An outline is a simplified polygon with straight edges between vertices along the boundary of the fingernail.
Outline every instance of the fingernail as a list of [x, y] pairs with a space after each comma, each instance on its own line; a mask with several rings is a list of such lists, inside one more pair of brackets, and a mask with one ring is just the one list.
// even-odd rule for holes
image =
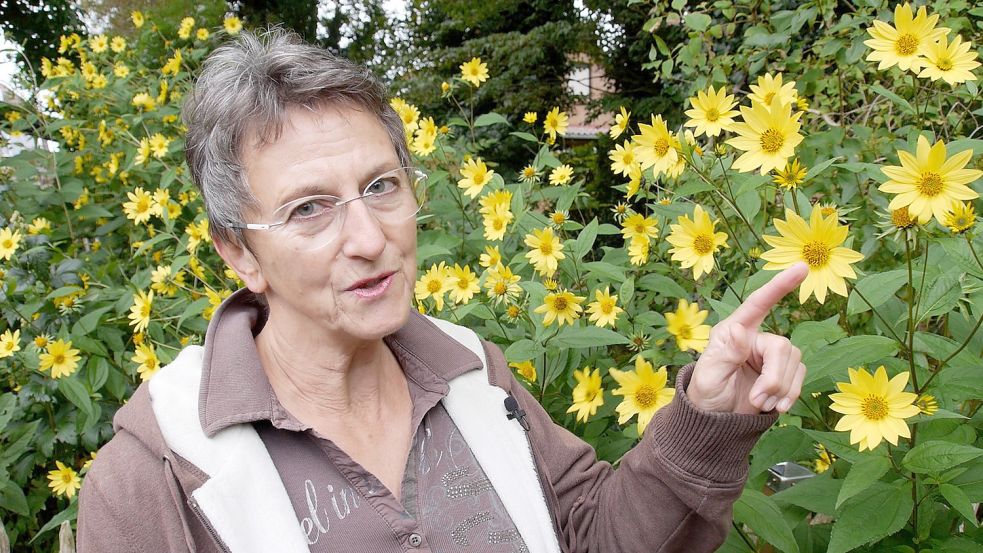
[[789, 398], [784, 398], [779, 402], [777, 406], [778, 410], [783, 412], [787, 411], [790, 407], [791, 402]]
[[775, 404], [778, 400], [774, 396], [769, 396], [762, 407], [762, 411], [767, 412], [771, 411], [774, 408]]
[[761, 407], [763, 407], [769, 396], [768, 397], [767, 393], [762, 392], [754, 397], [753, 403]]

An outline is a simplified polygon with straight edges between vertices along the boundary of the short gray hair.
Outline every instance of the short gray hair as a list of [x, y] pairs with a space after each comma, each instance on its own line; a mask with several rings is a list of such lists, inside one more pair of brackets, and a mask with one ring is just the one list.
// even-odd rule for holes
[[346, 104], [375, 115], [386, 130], [402, 165], [410, 167], [411, 163], [401, 118], [387, 102], [387, 88], [366, 68], [334, 55], [322, 48], [305, 43], [297, 34], [279, 27], [274, 27], [259, 35], [243, 30], [236, 39], [217, 48], [206, 59], [192, 91], [188, 94], [182, 110], [182, 120], [187, 129], [185, 151], [192, 177], [203, 197], [212, 232], [219, 238], [232, 243], [242, 243], [242, 231], [229, 226], [243, 223], [243, 208], [258, 208], [258, 203], [247, 183], [241, 158], [246, 140], [255, 139], [257, 146], [276, 141], [282, 132], [288, 106], [300, 106], [312, 109], [325, 104]]

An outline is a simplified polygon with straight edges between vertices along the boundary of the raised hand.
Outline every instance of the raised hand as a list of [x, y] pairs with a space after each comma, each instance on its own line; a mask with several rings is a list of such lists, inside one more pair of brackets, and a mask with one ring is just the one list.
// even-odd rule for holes
[[805, 365], [801, 363], [801, 351], [784, 336], [759, 331], [760, 326], [771, 309], [786, 295], [797, 287], [808, 274], [808, 265], [802, 261], [777, 274], [763, 286], [751, 294], [732, 314], [716, 324], [710, 331], [709, 341], [696, 364], [685, 394], [697, 408], [711, 411], [755, 414], [772, 410], [787, 411], [799, 396], [806, 371]]

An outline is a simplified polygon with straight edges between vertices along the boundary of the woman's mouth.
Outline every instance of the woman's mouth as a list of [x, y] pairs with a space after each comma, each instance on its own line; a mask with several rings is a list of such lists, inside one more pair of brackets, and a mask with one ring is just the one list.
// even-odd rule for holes
[[363, 280], [348, 289], [360, 297], [367, 298], [372, 298], [382, 295], [389, 287], [396, 272], [392, 272], [378, 277]]

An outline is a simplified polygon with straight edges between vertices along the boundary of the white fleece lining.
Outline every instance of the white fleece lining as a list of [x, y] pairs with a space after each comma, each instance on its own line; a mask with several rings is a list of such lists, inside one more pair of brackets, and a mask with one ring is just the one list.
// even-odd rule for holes
[[[308, 546], [295, 516], [293, 507], [272, 461], [261, 439], [251, 425], [242, 424], [223, 429], [210, 439], [203, 433], [198, 414], [198, 405], [203, 347], [186, 347], [175, 360], [152, 377], [149, 388], [153, 410], [165, 441], [172, 450], [199, 467], [211, 478], [191, 494], [208, 521], [233, 553], [308, 552]], [[239, 462], [246, 459], [252, 462]]]
[[559, 553], [560, 549], [535, 466], [527, 436], [518, 421], [507, 419], [504, 406], [505, 390], [488, 384], [487, 360], [478, 336], [469, 329], [443, 320], [427, 317], [444, 332], [473, 351], [482, 362], [482, 370], [473, 370], [449, 381], [450, 391], [443, 400], [443, 404], [498, 494], [529, 551], [533, 553]]

